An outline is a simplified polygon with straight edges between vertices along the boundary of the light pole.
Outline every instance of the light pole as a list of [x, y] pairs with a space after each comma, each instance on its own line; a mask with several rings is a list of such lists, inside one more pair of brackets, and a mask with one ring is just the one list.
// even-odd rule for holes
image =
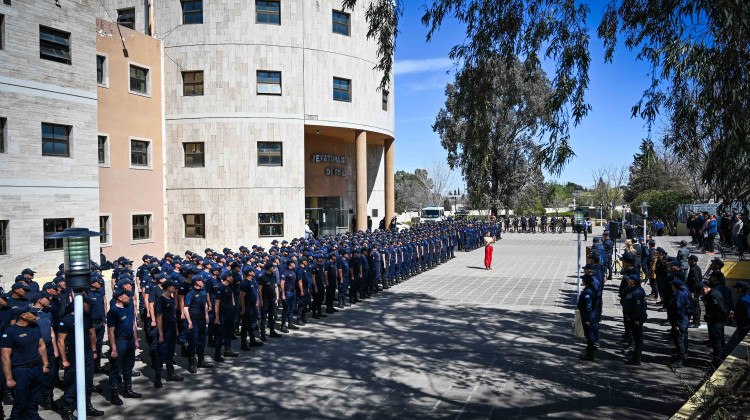
[[86, 390], [83, 322], [83, 297], [82, 293], [90, 288], [91, 282], [90, 255], [90, 237], [105, 236], [98, 232], [91, 231], [85, 228], [69, 228], [60, 232], [44, 237], [48, 239], [63, 239], [64, 274], [66, 285], [75, 292], [74, 303], [75, 350], [77, 412], [77, 419], [86, 420]]
[[581, 276], [581, 233], [584, 227], [584, 209], [579, 207], [574, 210], [574, 226], [577, 233], [578, 254], [577, 275], [577, 293], [580, 297], [581, 289], [581, 284], [580, 280]]
[[644, 242], [647, 238], [647, 225], [648, 209], [650, 206], [647, 202], [643, 202], [641, 206], [642, 210], [643, 218], [643, 232]]
[[600, 217], [599, 221], [601, 227], [602, 226], [603, 212], [603, 202], [600, 202]]

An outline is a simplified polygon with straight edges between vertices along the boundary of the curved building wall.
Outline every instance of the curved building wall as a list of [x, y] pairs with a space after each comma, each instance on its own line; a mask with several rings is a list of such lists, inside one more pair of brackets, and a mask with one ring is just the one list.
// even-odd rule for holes
[[[368, 208], [383, 208], [383, 139], [392, 139], [394, 134], [393, 88], [389, 95], [388, 109], [383, 111], [381, 92], [377, 90], [382, 75], [374, 69], [377, 60], [374, 41], [366, 39], [365, 2], [350, 12], [350, 36], [332, 32], [332, 12], [341, 8], [341, 3], [330, 1], [281, 0], [280, 5], [280, 25], [256, 23], [255, 1], [231, 3], [204, 2], [203, 24], [182, 25], [181, 2], [155, 2], [154, 33], [164, 44], [165, 158], [167, 245], [172, 250], [218, 247], [270, 242], [274, 237], [259, 238], [258, 213], [284, 212], [284, 237], [300, 236], [304, 233], [306, 165], [310, 158], [306, 152], [305, 140], [316, 141], [309, 128], [315, 125], [321, 132], [336, 131], [332, 138], [346, 144], [349, 160], [345, 203], [353, 208], [355, 177], [354, 141], [357, 131], [367, 131]], [[282, 167], [258, 166], [257, 141], [282, 142]], [[281, 72], [281, 96], [256, 94], [258, 70]], [[203, 71], [204, 95], [183, 97], [183, 71]], [[205, 167], [185, 167], [184, 142], [204, 142]], [[185, 238], [184, 214], [204, 214], [206, 238]], [[351, 80], [351, 102], [333, 101], [333, 77]]]

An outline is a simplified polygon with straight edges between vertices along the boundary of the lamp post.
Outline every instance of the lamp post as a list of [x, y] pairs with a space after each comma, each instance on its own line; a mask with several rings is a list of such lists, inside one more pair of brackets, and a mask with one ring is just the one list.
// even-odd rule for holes
[[84, 345], [83, 322], [83, 297], [82, 292], [89, 289], [91, 284], [90, 253], [90, 237], [105, 236], [98, 232], [91, 231], [85, 228], [69, 228], [60, 232], [47, 236], [46, 239], [63, 239], [64, 273], [66, 285], [75, 292], [74, 304], [75, 346], [76, 382], [77, 408], [78, 420], [86, 420], [86, 391]]
[[602, 226], [603, 212], [603, 202], [600, 202], [600, 216], [599, 223], [600, 221], [600, 226]]
[[647, 225], [648, 209], [650, 206], [647, 202], [643, 202], [641, 206], [642, 210], [643, 218], [643, 229], [644, 229], [643, 233], [644, 241], [646, 240], [647, 236]]

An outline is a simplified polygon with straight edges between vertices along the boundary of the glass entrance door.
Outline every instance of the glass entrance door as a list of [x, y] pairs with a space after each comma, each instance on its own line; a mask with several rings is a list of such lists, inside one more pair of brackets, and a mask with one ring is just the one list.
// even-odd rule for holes
[[[347, 232], [349, 228], [347, 215], [348, 211], [343, 208], [343, 197], [306, 197], [306, 203], [305, 216], [310, 222], [310, 226], [314, 233], [321, 236], [323, 235], [336, 234]], [[315, 225], [317, 225], [317, 233], [316, 230]]]

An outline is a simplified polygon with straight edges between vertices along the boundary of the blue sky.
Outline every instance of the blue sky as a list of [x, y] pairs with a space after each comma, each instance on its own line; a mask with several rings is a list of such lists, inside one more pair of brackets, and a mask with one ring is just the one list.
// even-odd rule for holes
[[[642, 119], [630, 117], [631, 108], [640, 98], [643, 91], [649, 84], [649, 68], [643, 61], [636, 61], [635, 54], [620, 46], [611, 65], [603, 62], [603, 42], [596, 37], [595, 31], [601, 17], [603, 4], [591, 5], [589, 20], [591, 60], [589, 88], [587, 92], [587, 101], [592, 107], [590, 114], [579, 126], [571, 130], [571, 146], [576, 154], [558, 178], [547, 175], [547, 179], [565, 183], [569, 181], [588, 187], [593, 184], [592, 170], [603, 166], [629, 164], [641, 141], [648, 133]], [[448, 55], [451, 47], [464, 39], [464, 27], [454, 22], [448, 22], [429, 44], [425, 42], [427, 30], [420, 22], [424, 9], [423, 0], [405, 0], [406, 7], [400, 23], [400, 33], [397, 41], [395, 77], [396, 144], [395, 169], [411, 171], [429, 166], [435, 159], [444, 161], [448, 153], [441, 147], [439, 136], [430, 128], [444, 103], [444, 86], [453, 79], [453, 67]], [[553, 67], [545, 65], [549, 77]]]

